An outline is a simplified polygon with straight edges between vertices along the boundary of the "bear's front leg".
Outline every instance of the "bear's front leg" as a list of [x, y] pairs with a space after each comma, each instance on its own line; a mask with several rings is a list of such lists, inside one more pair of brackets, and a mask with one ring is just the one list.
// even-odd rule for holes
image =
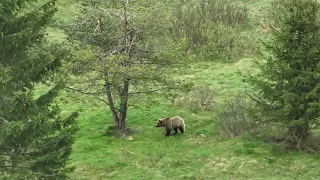
[[180, 127], [179, 130], [182, 132], [180, 133], [184, 133], [184, 128]]
[[170, 136], [171, 129], [166, 129], [166, 136]]

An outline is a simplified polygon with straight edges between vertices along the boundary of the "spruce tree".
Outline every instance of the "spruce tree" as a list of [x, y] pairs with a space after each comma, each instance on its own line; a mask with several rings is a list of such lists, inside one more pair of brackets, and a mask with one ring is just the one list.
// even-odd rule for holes
[[319, 4], [316, 0], [277, 0], [274, 5], [271, 11], [271, 26], [273, 29], [270, 40], [263, 43], [268, 54], [266, 59], [266, 63], [260, 63], [260, 74], [252, 78], [251, 82], [257, 90], [254, 98], [257, 102], [262, 111], [263, 115], [268, 119], [281, 124], [292, 138], [293, 142], [297, 143], [309, 137], [312, 129], [318, 126], [320, 122], [319, 114], [320, 110], [320, 40]]
[[[60, 110], [55, 101], [59, 91], [64, 87], [64, 83], [58, 79], [55, 83], [50, 82], [50, 78], [54, 77], [56, 71], [61, 65], [61, 59], [66, 55], [59, 46], [49, 45], [45, 40], [45, 29], [52, 20], [53, 15], [56, 11], [55, 4], [55, 0], [51, 0], [39, 3], [35, 0], [1, 0], [0, 3], [0, 117], [0, 177], [4, 179], [65, 179], [67, 174], [73, 169], [65, 166], [71, 151], [71, 146], [74, 141], [74, 136], [77, 129], [75, 119], [77, 116], [77, 111], [66, 117], [60, 115]], [[39, 96], [34, 94], [37, 87], [44, 82], [51, 84], [47, 91]]]

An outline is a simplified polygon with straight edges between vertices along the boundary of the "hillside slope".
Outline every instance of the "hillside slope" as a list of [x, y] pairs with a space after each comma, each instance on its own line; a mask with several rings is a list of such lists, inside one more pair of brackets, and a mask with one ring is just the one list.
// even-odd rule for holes
[[[71, 179], [155, 179], [159, 180], [164, 179], [318, 179], [320, 175], [320, 153], [313, 155], [287, 151], [278, 146], [274, 145], [246, 136], [230, 139], [222, 138], [216, 124], [216, 109], [225, 101], [240, 93], [248, 90], [249, 86], [243, 82], [243, 77], [238, 73], [255, 70], [251, 67], [252, 56], [233, 62], [199, 62], [190, 64], [188, 68], [178, 72], [180, 77], [192, 81], [197, 85], [209, 85], [215, 89], [215, 104], [212, 111], [200, 111], [193, 113], [186, 108], [173, 106], [166, 97], [157, 97], [151, 102], [142, 102], [136, 107], [130, 107], [128, 117], [128, 124], [135, 132], [129, 137], [115, 137], [108, 131], [108, 127], [112, 126], [112, 117], [106, 105], [95, 101], [86, 96], [80, 96], [76, 101], [74, 95], [63, 93], [61, 99], [65, 111], [81, 108], [79, 123], [79, 131], [77, 135], [77, 140], [73, 147], [70, 165], [75, 166], [75, 171], [70, 175]], [[184, 117], [186, 124], [186, 133], [168, 137], [164, 137], [165, 129], [154, 127], [157, 119], [161, 117], [169, 117], [177, 115]], [[269, 5], [272, 0], [242, 0], [250, 9], [253, 27], [251, 31], [257, 34], [265, 35], [261, 12]], [[56, 16], [65, 22], [69, 22], [78, 14], [79, 3], [71, 0], [58, 0], [59, 10]], [[65, 39], [65, 34], [57, 28], [49, 28], [49, 39], [61, 41]]]

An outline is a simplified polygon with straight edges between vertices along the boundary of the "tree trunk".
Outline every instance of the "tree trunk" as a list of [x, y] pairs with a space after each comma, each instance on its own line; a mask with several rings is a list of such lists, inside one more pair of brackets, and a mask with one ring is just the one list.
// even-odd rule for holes
[[[128, 107], [129, 87], [129, 80], [128, 75], [126, 72], [124, 75], [123, 90], [120, 96], [121, 96], [120, 113], [119, 126], [118, 130], [124, 132], [126, 128], [126, 119]], [[130, 50], [131, 48], [129, 43], [130, 43], [129, 39], [128, 38], [128, 31], [127, 12], [128, 0], [125, 0], [124, 11], [123, 13], [124, 15], [123, 21], [124, 39], [125, 40], [124, 45], [125, 49], [124, 50], [124, 54], [128, 56], [129, 62], [130, 60]], [[124, 62], [123, 66], [128, 66], [125, 68], [129, 68], [130, 64], [129, 66], [128, 62]]]
[[121, 98], [120, 113], [119, 130], [124, 131], [126, 127], [126, 119], [128, 107], [128, 103], [129, 89], [129, 80], [125, 80], [124, 82], [123, 91], [121, 95]]
[[110, 110], [111, 110], [114, 121], [114, 124], [117, 129], [119, 129], [119, 124], [120, 126], [119, 119], [119, 118], [117, 114], [116, 110], [114, 106], [113, 98], [112, 97], [111, 90], [109, 82], [106, 81], [105, 83], [107, 98], [108, 98], [108, 102]]

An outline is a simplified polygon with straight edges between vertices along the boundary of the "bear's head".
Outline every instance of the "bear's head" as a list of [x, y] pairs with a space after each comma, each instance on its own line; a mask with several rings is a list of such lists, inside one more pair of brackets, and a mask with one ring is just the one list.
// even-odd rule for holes
[[163, 127], [164, 125], [164, 124], [163, 120], [168, 119], [170, 118], [162, 118], [164, 119], [159, 119], [157, 122], [156, 126], [154, 127]]
[[160, 118], [157, 122], [157, 123], [155, 127], [162, 127], [163, 125], [163, 123], [161, 119]]

